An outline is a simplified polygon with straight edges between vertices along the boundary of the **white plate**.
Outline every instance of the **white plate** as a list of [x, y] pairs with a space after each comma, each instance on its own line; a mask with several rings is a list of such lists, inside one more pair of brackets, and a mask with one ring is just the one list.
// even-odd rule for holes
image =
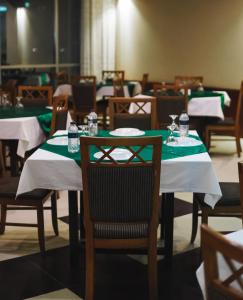
[[[109, 155], [115, 160], [128, 160], [132, 155], [132, 154], [129, 150], [120, 148], [115, 148]], [[101, 152], [97, 152], [94, 154], [94, 158], [99, 159], [104, 155], [104, 153], [100, 151]], [[109, 160], [108, 156], [107, 158], [106, 156], [104, 160]], [[103, 149], [106, 151], [107, 151], [111, 148], [106, 148], [108, 149]]]
[[[167, 144], [168, 146], [179, 147], [186, 147], [197, 146], [202, 145], [202, 141], [189, 137], [182, 138], [180, 137], [175, 137], [176, 142], [171, 142], [167, 143]], [[164, 142], [165, 144], [166, 144], [166, 142]]]
[[140, 130], [136, 128], [120, 128], [116, 129], [110, 132], [109, 134], [113, 136], [141, 136], [145, 134], [145, 132]]
[[68, 145], [68, 137], [66, 136], [64, 137], [58, 137], [51, 139], [50, 139], [46, 142], [51, 145], [66, 146]]

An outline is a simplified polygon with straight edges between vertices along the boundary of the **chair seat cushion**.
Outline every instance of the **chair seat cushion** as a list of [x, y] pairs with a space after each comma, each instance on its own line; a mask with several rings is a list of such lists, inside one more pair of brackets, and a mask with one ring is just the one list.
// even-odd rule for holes
[[[5, 177], [0, 179], [0, 198], [11, 198], [15, 199], [19, 181], [19, 177]], [[40, 200], [47, 196], [50, 192], [50, 190], [42, 189], [36, 189], [32, 191], [22, 194], [17, 197], [18, 200], [25, 199], [33, 199]]]
[[125, 223], [107, 224], [96, 223], [94, 226], [94, 234], [95, 238], [122, 239], [136, 238], [140, 238], [147, 237], [148, 235], [148, 224], [144, 223], [129, 224]]
[[[222, 198], [217, 202], [216, 207], [225, 206], [236, 206], [240, 205], [240, 187], [239, 183], [235, 182], [220, 182], [220, 186], [222, 193]], [[205, 194], [200, 193], [196, 193], [195, 196], [201, 206], [205, 207], [208, 206], [204, 201], [204, 198]]]

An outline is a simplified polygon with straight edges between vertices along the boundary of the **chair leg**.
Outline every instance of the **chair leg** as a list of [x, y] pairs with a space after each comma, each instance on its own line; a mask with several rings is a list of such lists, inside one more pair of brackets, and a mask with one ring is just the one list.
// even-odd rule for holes
[[162, 194], [161, 199], [160, 220], [160, 240], [163, 240], [164, 238], [164, 227], [165, 213], [164, 202], [165, 204], [164, 198], [164, 194]]
[[193, 199], [192, 216], [192, 229], [191, 238], [190, 242], [191, 244], [194, 243], [197, 233], [198, 227], [198, 216], [199, 206], [194, 194], [193, 195]]
[[42, 255], [45, 253], [45, 246], [44, 229], [44, 212], [43, 205], [42, 203], [37, 206], [37, 215], [38, 233], [38, 237], [39, 241], [40, 251]]
[[94, 294], [94, 249], [90, 242], [86, 240], [86, 254], [85, 252], [86, 260], [86, 268], [85, 287], [85, 300], [93, 300]]
[[57, 193], [59, 192], [54, 191], [52, 195], [51, 196], [51, 208], [52, 222], [53, 228], [56, 236], [60, 235], [59, 234], [58, 226], [57, 215]]
[[148, 270], [149, 290], [149, 300], [157, 300], [158, 298], [158, 280], [157, 275], [158, 277], [157, 270], [157, 249], [156, 238], [155, 236], [154, 241], [149, 242], [152, 244], [149, 246], [148, 253]]
[[0, 234], [4, 234], [5, 230], [6, 219], [7, 209], [7, 205], [1, 205], [1, 213], [0, 228]]
[[207, 150], [209, 151], [210, 146], [210, 142], [211, 136], [210, 132], [206, 127], [205, 136], [205, 142]]
[[240, 137], [238, 136], [236, 136], [236, 145], [238, 157], [240, 157], [241, 154], [240, 154], [242, 151], [240, 140]]

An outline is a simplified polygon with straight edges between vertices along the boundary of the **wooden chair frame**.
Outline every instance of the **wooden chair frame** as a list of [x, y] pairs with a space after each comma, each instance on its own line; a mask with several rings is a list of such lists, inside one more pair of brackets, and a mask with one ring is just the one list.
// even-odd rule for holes
[[237, 152], [238, 157], [240, 157], [242, 150], [242, 149], [240, 141], [240, 116], [242, 107], [243, 89], [243, 82], [242, 80], [239, 95], [234, 122], [234, 124], [230, 125], [219, 124], [215, 124], [206, 126], [206, 130], [205, 135], [206, 139], [206, 146], [208, 150], [210, 148], [211, 134], [213, 133], [217, 134], [233, 136], [235, 137]]
[[29, 98], [33, 99], [38, 97], [32, 95], [37, 92], [38, 92], [38, 96], [41, 98], [49, 100], [48, 101], [48, 105], [51, 106], [52, 106], [52, 102], [53, 90], [51, 86], [19, 86], [18, 89], [18, 95], [22, 97]]
[[[94, 252], [96, 248], [122, 249], [137, 248], [148, 248], [148, 266], [149, 288], [149, 300], [156, 300], [158, 296], [157, 291], [157, 236], [159, 201], [160, 168], [161, 166], [161, 153], [162, 141], [161, 137], [137, 138], [132, 139], [126, 138], [98, 138], [80, 137], [81, 154], [82, 158], [81, 164], [83, 183], [84, 219], [86, 236], [86, 241], [85, 245], [86, 251], [86, 261], [85, 300], [92, 300], [94, 295]], [[88, 176], [88, 169], [96, 167], [96, 166], [113, 168], [120, 167], [134, 167], [134, 165], [139, 166], [153, 166], [154, 170], [154, 183], [152, 211], [152, 215], [149, 223], [148, 238], [124, 239], [116, 239], [94, 238], [94, 225], [92, 219], [89, 205]], [[128, 161], [120, 163], [112, 158], [110, 154], [114, 149], [121, 146], [131, 150], [133, 155]], [[148, 144], [153, 146], [153, 157], [151, 162], [145, 162], [139, 155], [141, 150]], [[90, 161], [89, 152], [89, 145], [95, 145], [104, 155], [96, 161]], [[111, 147], [109, 151], [104, 151], [102, 147], [107, 146]], [[135, 151], [130, 148], [135, 145], [138, 146], [138, 150]], [[137, 162], [131, 162], [135, 156], [139, 161]], [[108, 162], [105, 158], [111, 159]]]
[[[83, 76], [76, 76], [74, 80], [73, 78], [73, 84], [79, 84], [80, 82], [84, 82], [91, 83], [93, 86], [93, 96], [92, 103], [93, 109], [95, 112], [97, 108], [96, 105], [96, 76], [87, 76], [81, 75]], [[75, 99], [74, 101], [73, 99], [73, 103], [74, 115], [76, 119], [76, 121], [80, 121], [83, 122], [83, 118], [88, 114], [91, 112], [89, 111], [85, 111], [84, 109], [81, 111], [78, 110]], [[79, 100], [82, 101], [82, 99]]]
[[57, 113], [60, 112], [68, 112], [68, 97], [67, 95], [63, 95], [61, 96], [53, 97], [53, 109], [52, 113], [51, 128], [50, 135], [52, 135], [55, 133], [56, 129], [56, 121]]
[[149, 73], [144, 73], [142, 77], [141, 85], [142, 91], [143, 94], [147, 89], [148, 79], [149, 77]]
[[[144, 113], [145, 114], [150, 114], [151, 116], [151, 129], [156, 129], [157, 120], [156, 119], [156, 99], [155, 97], [141, 98], [121, 97], [111, 97], [109, 100], [110, 125], [110, 129], [114, 129], [114, 115], [119, 114], [126, 114], [131, 115], [129, 112], [129, 108], [131, 104], [133, 104], [137, 106], [137, 110], [134, 114]], [[147, 113], [143, 108], [147, 103], [151, 103], [151, 112]]]
[[[208, 218], [212, 216], [215, 217], [235, 217], [242, 218], [243, 214], [243, 163], [238, 162], [238, 167], [239, 174], [240, 188], [240, 205], [236, 206], [216, 206], [212, 209], [211, 207], [207, 206], [205, 206], [201, 207], [198, 202], [195, 195], [193, 195], [193, 206], [192, 211], [193, 209], [192, 218], [192, 224], [191, 243], [193, 243], [195, 239], [197, 234], [198, 222], [198, 218], [201, 217], [201, 223], [204, 224], [208, 224]], [[243, 221], [242, 219], [242, 223], [243, 225]]]
[[113, 96], [116, 97], [122, 97], [126, 96], [124, 94], [124, 82], [121, 78], [117, 78], [113, 80]]
[[[243, 280], [240, 278], [243, 274], [243, 266], [238, 269], [234, 265], [233, 260], [243, 264], [243, 246], [232, 242], [220, 234], [211, 229], [207, 225], [202, 225], [201, 228], [202, 245], [202, 249], [204, 264], [205, 284], [206, 288], [207, 300], [212, 300], [216, 298], [210, 297], [210, 290], [214, 289], [213, 290], [222, 295], [222, 299], [226, 299], [243, 300]], [[217, 259], [217, 253], [221, 254], [232, 273], [232, 274], [223, 280], [219, 278], [219, 267]], [[241, 288], [241, 291], [229, 285], [235, 280]]]

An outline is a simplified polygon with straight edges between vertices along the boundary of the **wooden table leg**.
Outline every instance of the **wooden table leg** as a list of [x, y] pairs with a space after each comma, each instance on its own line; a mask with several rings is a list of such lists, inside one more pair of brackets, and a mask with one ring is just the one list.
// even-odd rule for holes
[[174, 193], [166, 193], [165, 192], [163, 202], [164, 200], [164, 207], [163, 207], [165, 211], [164, 216], [164, 244], [165, 262], [169, 264], [173, 263], [172, 262], [173, 252], [173, 237], [174, 217]]
[[71, 264], [73, 263], [75, 264], [77, 257], [78, 259], [79, 251], [79, 247], [78, 218], [78, 202], [77, 191], [68, 191], [69, 212], [69, 236], [70, 254], [70, 258]]

